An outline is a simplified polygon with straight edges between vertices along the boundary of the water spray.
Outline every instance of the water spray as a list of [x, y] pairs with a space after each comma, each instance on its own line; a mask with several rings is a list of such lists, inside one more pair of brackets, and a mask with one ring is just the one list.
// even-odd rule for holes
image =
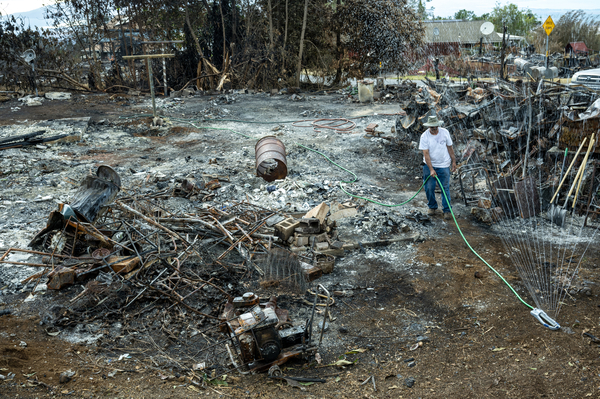
[[[474, 248], [470, 245], [459, 226], [451, 206], [450, 211], [457, 229], [463, 240], [470, 250], [492, 271], [499, 277], [518, 299], [522, 303], [530, 309], [530, 313], [540, 324], [549, 329], [555, 331], [561, 329], [560, 324], [547, 314], [540, 306], [543, 302], [533, 294], [532, 295], [538, 307], [534, 307], [525, 301], [499, 272], [477, 253]], [[354, 179], [350, 181], [340, 180], [339, 186], [342, 191], [351, 197], [387, 207], [396, 207], [404, 205], [411, 201], [423, 188], [429, 177], [423, 183], [419, 189], [411, 198], [399, 204], [387, 204], [350, 193], [344, 188], [342, 183], [350, 184], [355, 182], [359, 179], [355, 173], [339, 165], [330, 159], [327, 155], [298, 143], [295, 144], [320, 155], [335, 166], [353, 175]], [[555, 305], [550, 307], [554, 309], [557, 316], [560, 307], [560, 303], [561, 293], [555, 294], [554, 290], [551, 291], [552, 283], [548, 277], [544, 283], [548, 288], [548, 294], [553, 297], [550, 303], [545, 304]], [[526, 254], [516, 262], [512, 259], [516, 267], [518, 263], [532, 262], [532, 259], [526, 259], [532, 254]], [[569, 286], [577, 269], [576, 268], [568, 281], [562, 283], [563, 292]], [[501, 236], [502, 240], [505, 241], [505, 246], [514, 245], [518, 245], [509, 241], [514, 238]], [[450, 202], [444, 189], [440, 190], [449, 204]], [[537, 242], [530, 244], [539, 249], [541, 243]], [[562, 259], [564, 260], [566, 256], [565, 248], [563, 248], [563, 254]], [[443, 187], [437, 176], [435, 177], [440, 187]], [[532, 283], [523, 278], [527, 286]], [[535, 292], [535, 290], [528, 286], [530, 293]], [[530, 198], [526, 198], [526, 203], [529, 203]], [[520, 273], [524, 273], [517, 267]], [[541, 282], [537, 285], [541, 288]]]

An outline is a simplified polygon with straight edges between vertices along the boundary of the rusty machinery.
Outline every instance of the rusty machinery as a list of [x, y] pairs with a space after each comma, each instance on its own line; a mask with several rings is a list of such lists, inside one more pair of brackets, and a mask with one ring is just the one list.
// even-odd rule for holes
[[277, 307], [277, 299], [274, 295], [265, 303], [261, 303], [259, 297], [252, 293], [247, 293], [228, 302], [225, 306], [221, 315], [220, 330], [229, 337], [222, 341], [234, 368], [242, 373], [266, 371], [274, 365], [280, 365], [292, 358], [307, 358], [315, 354], [322, 340], [329, 304], [331, 300], [330, 293], [320, 284], [319, 288], [327, 294], [327, 302], [319, 342], [315, 345], [312, 338], [316, 304], [318, 295], [315, 294], [311, 316], [304, 323], [294, 326], [288, 316], [288, 311]]

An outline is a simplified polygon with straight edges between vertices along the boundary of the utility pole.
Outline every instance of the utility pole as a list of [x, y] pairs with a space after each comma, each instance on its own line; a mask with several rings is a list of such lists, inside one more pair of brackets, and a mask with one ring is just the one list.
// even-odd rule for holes
[[505, 78], [504, 73], [505, 50], [506, 48], [506, 36], [507, 28], [505, 24], [503, 27], [503, 33], [502, 42], [501, 53], [500, 78], [503, 79]]

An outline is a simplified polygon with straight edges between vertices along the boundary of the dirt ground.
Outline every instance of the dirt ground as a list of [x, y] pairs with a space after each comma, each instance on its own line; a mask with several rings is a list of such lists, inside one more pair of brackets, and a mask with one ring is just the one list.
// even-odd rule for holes
[[[584, 332], [600, 337], [597, 269], [599, 253], [597, 245], [592, 245], [581, 265], [581, 277], [593, 282], [592, 296], [578, 295], [568, 299], [559, 317], [563, 330], [555, 332], [541, 326], [498, 278], [470, 252], [452, 224], [437, 215], [426, 228], [414, 225], [413, 230], [421, 231], [423, 239], [413, 244], [395, 244], [384, 252], [352, 251], [341, 259], [333, 273], [315, 281], [341, 292], [331, 312], [335, 320], [325, 334], [327, 343], [320, 352], [323, 362], [292, 361], [281, 367], [286, 376], [324, 378], [327, 382], [293, 386], [284, 381], [269, 379], [266, 374], [242, 375], [235, 372], [205, 386], [190, 384], [188, 370], [158, 367], [143, 351], [134, 352], [127, 348], [72, 344], [42, 325], [39, 309], [23, 301], [30, 293], [23, 291], [0, 296], [0, 309], [19, 309], [0, 316], [0, 375], [16, 374], [13, 379], [0, 380], [0, 396], [10, 398], [78, 397], [85, 398], [186, 398], [190, 397], [279, 398], [303, 397], [312, 398], [428, 398], [451, 397], [477, 398], [600, 397], [600, 349]], [[377, 192], [382, 200], [393, 202], [409, 198], [419, 186], [419, 167], [414, 158], [388, 144], [378, 146], [363, 138], [363, 121], [350, 136], [355, 137], [348, 155], [352, 168], [368, 185], [385, 188]], [[91, 116], [93, 122], [108, 120], [126, 124], [119, 116], [149, 111], [138, 99], [125, 96], [89, 95], [66, 101], [45, 102], [43, 106], [17, 109], [16, 99], [0, 105], [1, 125], [21, 125], [38, 120]], [[261, 118], [284, 121], [309, 109], [309, 119], [318, 111], [340, 117], [396, 112], [397, 104], [363, 105], [346, 102], [343, 95], [329, 95], [298, 103], [267, 96], [252, 100], [241, 97], [234, 105], [225, 105], [237, 119]], [[467, 210], [456, 201], [459, 212], [457, 221], [472, 246], [510, 282], [525, 299], [530, 300], [515, 268], [508, 263], [501, 242], [488, 226], [471, 218]], [[150, 146], [135, 148], [103, 148], [85, 153], [90, 160], [135, 167], [155, 161], [157, 155]], [[229, 138], [213, 131], [202, 141], [173, 148], [171, 153], [159, 153], [163, 158], [195, 156], [207, 142], [216, 146], [217, 157], [234, 148]], [[303, 133], [306, 137], [294, 131], [285, 135], [308, 140], [318, 148], [325, 149], [342, 134], [331, 133]], [[198, 110], [211, 105], [216, 96], [186, 99], [186, 108], [177, 112], [182, 116], [198, 115]], [[202, 130], [185, 126], [172, 126], [167, 138]], [[145, 137], [151, 137], [155, 146], [165, 146], [164, 137], [154, 135], [146, 117]], [[325, 177], [328, 164], [302, 153]], [[46, 291], [44, 302], [74, 293]], [[356, 225], [349, 221], [341, 235], [353, 236]], [[343, 367], [330, 365], [342, 357], [354, 363]], [[424, 213], [423, 195], [419, 195], [413, 207]], [[388, 132], [394, 118], [379, 120]], [[270, 294], [268, 288], [256, 290], [263, 298]], [[243, 129], [231, 121], [226, 127]], [[78, 152], [67, 156], [86, 159]], [[102, 145], [101, 138], [87, 146]], [[74, 375], [60, 378], [69, 369]], [[300, 167], [291, 165], [292, 173]], [[366, 210], [381, 209], [371, 205]]]

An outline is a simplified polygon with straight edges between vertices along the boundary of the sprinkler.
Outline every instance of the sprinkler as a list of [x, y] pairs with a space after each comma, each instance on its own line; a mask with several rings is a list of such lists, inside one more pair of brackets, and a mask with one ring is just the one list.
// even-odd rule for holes
[[542, 310], [538, 308], [535, 308], [529, 312], [534, 317], [544, 326], [552, 330], [558, 330], [561, 328], [559, 324], [551, 318]]

